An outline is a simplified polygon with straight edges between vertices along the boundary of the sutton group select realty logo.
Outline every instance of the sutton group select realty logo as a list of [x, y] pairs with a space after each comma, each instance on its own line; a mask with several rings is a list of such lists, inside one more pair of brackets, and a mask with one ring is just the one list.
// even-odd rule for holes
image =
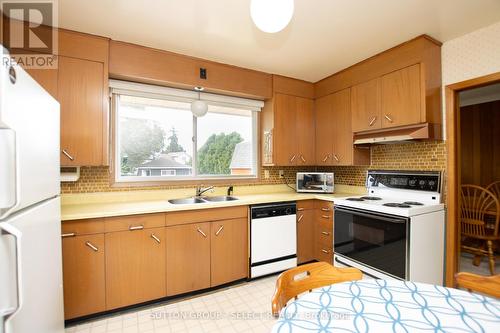
[[57, 0], [34, 0], [28, 1], [12, 0], [8, 1], [0, 1], [1, 7], [1, 25], [2, 29], [1, 38], [1, 42], [11, 55], [8, 57], [3, 54], [2, 63], [10, 62], [14, 61], [25, 68], [48, 69], [52, 69], [57, 68], [57, 48], [58, 44], [57, 31]]

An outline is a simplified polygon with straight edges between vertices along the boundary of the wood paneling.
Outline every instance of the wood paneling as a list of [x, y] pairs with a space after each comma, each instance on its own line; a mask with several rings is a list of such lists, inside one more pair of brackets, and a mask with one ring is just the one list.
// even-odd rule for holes
[[106, 218], [105, 221], [105, 232], [125, 231], [131, 228], [136, 228], [141, 227], [145, 229], [165, 226], [165, 214], [142, 214], [140, 215], [136, 215], [116, 217]]
[[425, 122], [425, 92], [421, 75], [421, 69], [419, 64], [417, 64], [388, 74], [381, 77], [381, 116], [382, 128], [388, 128], [416, 124]]
[[210, 222], [201, 223], [168, 227], [166, 232], [167, 254], [167, 295], [170, 296], [210, 287], [211, 283], [211, 265], [210, 258], [211, 254], [210, 243]]
[[301, 97], [310, 99], [314, 99], [314, 84], [310, 82], [295, 79], [283, 76], [277, 75], [273, 75], [273, 93], [281, 93]]
[[[233, 95], [251, 97], [261, 99], [266, 99], [272, 97], [272, 75], [266, 73], [233, 66], [209, 61], [169, 52], [117, 41], [110, 41], [110, 64], [109, 69], [110, 77], [139, 82], [151, 83], [161, 85], [176, 86], [191, 89], [196, 86], [203, 86], [209, 91], [218, 92]], [[199, 68], [207, 68], [207, 79], [200, 79]]]
[[[63, 265], [63, 276], [65, 319], [70, 319], [103, 311], [106, 309], [105, 298], [105, 255], [104, 234], [91, 235], [72, 237], [66, 237], [62, 239]], [[88, 244], [95, 247], [97, 250], [92, 249]]]
[[248, 221], [245, 217], [239, 219], [227, 220], [211, 222], [210, 232], [211, 242], [211, 256], [210, 260], [211, 266], [211, 287], [220, 285], [247, 277], [248, 273]]
[[103, 153], [103, 142], [107, 141], [104, 136], [103, 109], [103, 99], [104, 89], [103, 85], [104, 67], [103, 63], [59, 56], [58, 83], [58, 99], [61, 106], [61, 151], [66, 150], [75, 160], [71, 160], [61, 152], [61, 166], [98, 166], [104, 164]]
[[297, 207], [297, 211], [301, 211], [314, 208], [315, 200], [299, 200], [301, 201], [297, 201], [296, 205]]
[[108, 310], [161, 298], [166, 296], [166, 254], [165, 227], [133, 231], [112, 232], [105, 235], [106, 249], [106, 309]]
[[381, 128], [381, 101], [380, 82], [380, 78], [375, 78], [375, 79], [355, 85], [351, 89], [351, 101], [352, 123], [352, 132], [356, 132]]
[[485, 187], [491, 183], [500, 179], [500, 138], [500, 101], [494, 101], [460, 108], [460, 112], [461, 172], [461, 180], [462, 184], [473, 184]]
[[222, 208], [217, 208], [197, 210], [190, 210], [174, 212], [170, 212], [166, 214], [166, 225], [169, 226], [184, 224], [204, 222], [211, 221], [215, 221], [229, 219], [247, 218], [248, 214], [248, 206], [236, 206], [232, 207]]
[[95, 219], [87, 219], [83, 220], [65, 221], [61, 224], [62, 234], [70, 234], [74, 233], [76, 235], [81, 235], [103, 233], [104, 231], [104, 220], [99, 218]]
[[105, 63], [107, 66], [109, 55], [109, 38], [102, 37], [68, 30], [62, 29], [58, 29], [58, 38], [59, 42], [58, 49], [58, 54], [63, 56], [76, 58], [99, 62]]

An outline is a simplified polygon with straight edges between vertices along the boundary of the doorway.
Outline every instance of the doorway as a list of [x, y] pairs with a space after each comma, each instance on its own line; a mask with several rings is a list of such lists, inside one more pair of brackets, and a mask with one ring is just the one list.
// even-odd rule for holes
[[[470, 236], [460, 225], [461, 208], [467, 206], [467, 202], [470, 197], [469, 193], [462, 198], [462, 191], [472, 190], [476, 195], [483, 196], [488, 187], [496, 181], [500, 181], [500, 73], [490, 75], [450, 85], [445, 88], [447, 123], [448, 170], [447, 185], [447, 203], [448, 215], [447, 219], [446, 274], [446, 286], [455, 286], [454, 276], [457, 271], [467, 271], [483, 275], [490, 275], [489, 257], [479, 255], [474, 249], [482, 249], [488, 251], [488, 247], [485, 241]], [[488, 214], [484, 215], [485, 227], [494, 228], [496, 213], [489, 209]], [[496, 274], [500, 274], [500, 257], [494, 268]], [[488, 208], [497, 208], [494, 204]]]

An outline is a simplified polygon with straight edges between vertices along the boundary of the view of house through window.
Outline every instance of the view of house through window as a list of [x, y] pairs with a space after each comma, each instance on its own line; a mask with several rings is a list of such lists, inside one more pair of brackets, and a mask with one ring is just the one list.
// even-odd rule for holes
[[197, 118], [192, 115], [189, 102], [155, 98], [149, 98], [121, 94], [115, 95], [116, 135], [116, 158], [119, 163], [116, 174], [117, 181], [130, 181], [173, 180], [234, 177], [239, 178], [256, 177], [256, 112], [242, 108], [220, 105], [209, 105], [209, 111], [205, 116]]

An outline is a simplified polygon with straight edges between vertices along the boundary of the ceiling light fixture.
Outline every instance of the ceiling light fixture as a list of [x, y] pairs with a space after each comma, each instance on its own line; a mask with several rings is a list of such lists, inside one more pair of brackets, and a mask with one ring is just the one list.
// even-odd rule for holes
[[284, 29], [290, 22], [294, 12], [294, 0], [251, 0], [250, 9], [251, 18], [257, 27], [261, 30], [267, 33], [275, 33]]
[[200, 94], [204, 89], [205, 88], [199, 86], [194, 88], [194, 90], [198, 92], [198, 99], [193, 101], [191, 104], [191, 110], [194, 116], [197, 117], [201, 117], [205, 116], [208, 110], [208, 106], [206, 102], [200, 99]]

